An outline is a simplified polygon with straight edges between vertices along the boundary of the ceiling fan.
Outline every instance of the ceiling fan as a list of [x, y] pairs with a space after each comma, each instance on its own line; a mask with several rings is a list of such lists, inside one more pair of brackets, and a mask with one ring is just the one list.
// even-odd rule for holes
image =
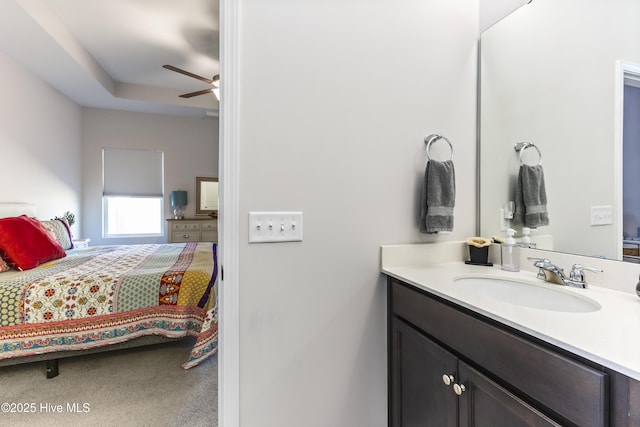
[[184, 98], [188, 98], [209, 93], [213, 92], [219, 101], [219, 75], [216, 75], [211, 79], [206, 78], [192, 73], [181, 69], [171, 65], [163, 65], [163, 68], [177, 72], [196, 79], [200, 80], [209, 84], [213, 86], [212, 88], [180, 95], [178, 96]]

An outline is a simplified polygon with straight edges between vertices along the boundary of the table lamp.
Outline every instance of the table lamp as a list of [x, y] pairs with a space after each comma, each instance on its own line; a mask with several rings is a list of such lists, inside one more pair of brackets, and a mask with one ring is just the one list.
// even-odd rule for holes
[[171, 191], [171, 205], [174, 209], [174, 219], [184, 219], [183, 209], [187, 204], [187, 191], [177, 190], [179, 191]]

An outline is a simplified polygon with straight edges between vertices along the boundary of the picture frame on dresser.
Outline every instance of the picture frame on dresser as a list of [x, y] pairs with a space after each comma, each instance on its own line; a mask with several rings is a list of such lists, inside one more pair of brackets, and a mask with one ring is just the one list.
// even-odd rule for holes
[[196, 216], [201, 215], [208, 215], [216, 219], [220, 202], [218, 200], [219, 196], [218, 178], [197, 176], [196, 179], [196, 203], [195, 212]]

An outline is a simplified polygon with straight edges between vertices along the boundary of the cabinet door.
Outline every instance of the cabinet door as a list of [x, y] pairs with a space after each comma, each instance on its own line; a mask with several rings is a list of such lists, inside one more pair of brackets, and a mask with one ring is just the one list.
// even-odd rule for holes
[[544, 426], [561, 426], [508, 391], [495, 383], [465, 363], [460, 361], [458, 365], [460, 382], [464, 387], [460, 400], [460, 426], [495, 427], [512, 427], [527, 426], [531, 427]]
[[457, 397], [450, 386], [444, 384], [442, 375], [451, 375], [455, 378], [456, 374], [457, 358], [399, 319], [392, 318], [391, 332], [389, 394], [390, 413], [389, 424], [393, 427], [410, 427], [417, 426], [452, 427], [457, 425]]

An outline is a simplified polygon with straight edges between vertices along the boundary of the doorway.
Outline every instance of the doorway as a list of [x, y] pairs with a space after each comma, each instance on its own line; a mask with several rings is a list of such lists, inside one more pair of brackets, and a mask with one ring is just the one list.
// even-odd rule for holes
[[616, 139], [617, 152], [616, 159], [619, 183], [617, 187], [620, 210], [619, 218], [618, 237], [620, 241], [619, 252], [622, 261], [640, 263], [640, 193], [638, 185], [640, 181], [640, 65], [619, 62], [616, 108], [617, 108]]

